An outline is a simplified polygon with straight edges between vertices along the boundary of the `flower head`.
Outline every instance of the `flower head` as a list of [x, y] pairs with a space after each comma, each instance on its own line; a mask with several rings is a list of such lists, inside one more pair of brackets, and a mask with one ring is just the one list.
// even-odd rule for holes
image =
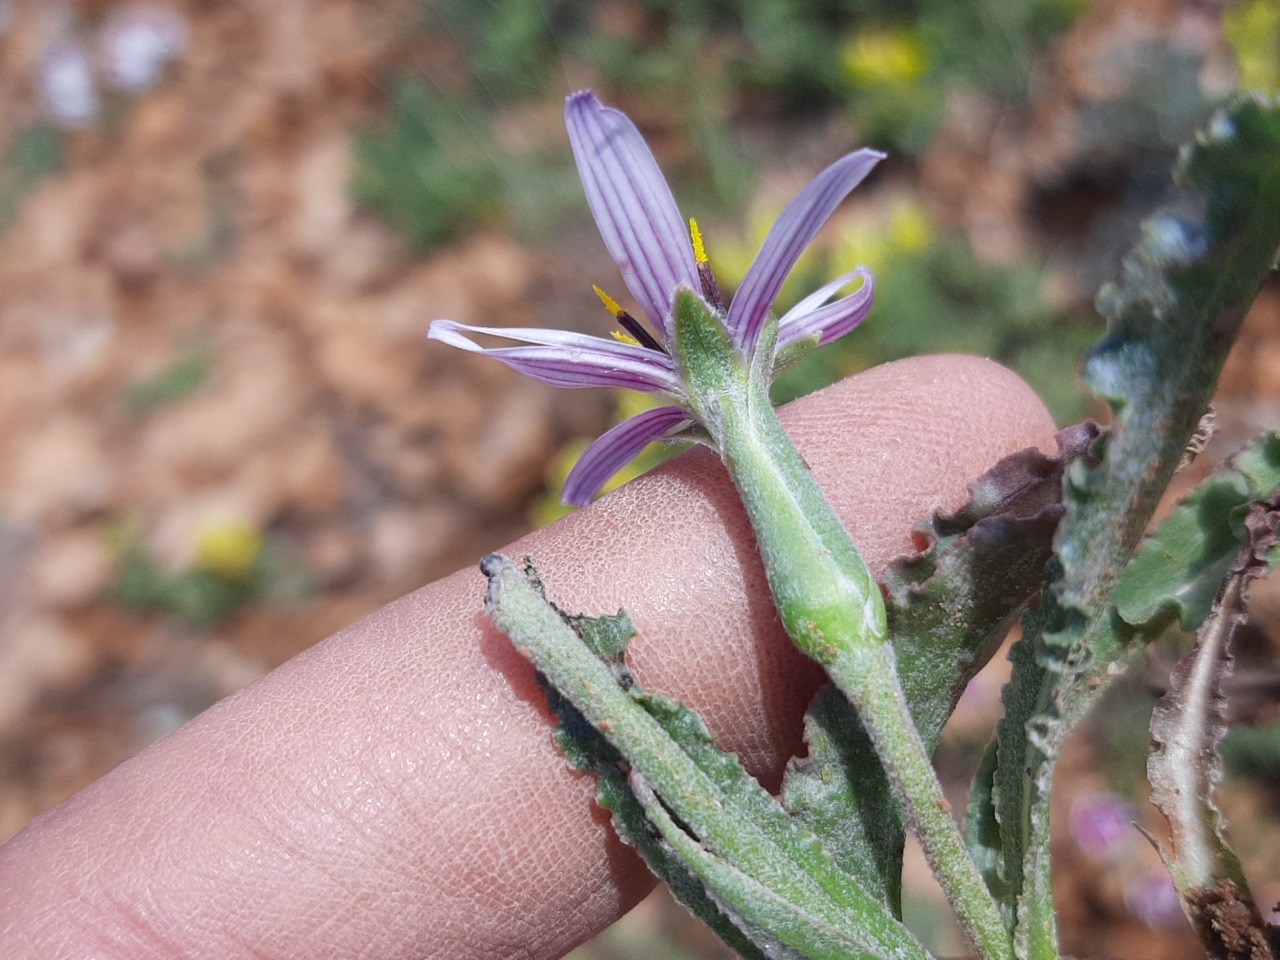
[[[651, 325], [651, 330], [596, 288], [624, 331], [611, 340], [565, 331], [468, 326], [445, 320], [433, 321], [428, 336], [460, 348], [489, 355], [538, 380], [560, 387], [624, 387], [658, 396], [671, 403], [632, 417], [605, 433], [587, 449], [565, 483], [564, 502], [586, 504], [616, 472], [654, 440], [689, 439], [699, 423], [675, 339], [675, 310], [680, 291], [692, 291], [721, 323], [745, 369], [775, 372], [799, 353], [843, 336], [866, 318], [874, 293], [872, 274], [862, 267], [820, 288], [775, 322], [770, 311], [785, 279], [800, 256], [843, 199], [884, 155], [866, 148], [844, 156], [818, 175], [788, 206], [773, 227], [730, 304], [724, 304], [704, 252], [695, 222], [687, 229], [668, 186], [639, 131], [622, 112], [604, 106], [589, 90], [568, 97], [566, 120], [574, 156], [593, 216], [627, 287]], [[488, 335], [516, 342], [516, 346], [482, 348], [468, 334]], [[862, 285], [851, 294], [831, 300], [855, 279]]]

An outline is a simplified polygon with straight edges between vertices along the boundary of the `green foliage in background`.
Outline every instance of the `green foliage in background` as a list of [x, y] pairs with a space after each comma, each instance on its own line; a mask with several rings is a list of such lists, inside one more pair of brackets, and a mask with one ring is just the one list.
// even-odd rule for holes
[[0, 231], [7, 229], [15, 219], [23, 199], [40, 181], [60, 171], [64, 163], [65, 133], [52, 125], [38, 124], [21, 129], [14, 134], [7, 151], [0, 163]]
[[[1036, 56], [1051, 45], [1074, 19], [1080, 0], [1026, 0], [978, 7], [935, 0], [897, 4], [881, 0], [680, 0], [641, 0], [604, 9], [581, 0], [445, 0], [424, 5], [418, 29], [441, 34], [459, 45], [470, 70], [466, 92], [446, 95], [407, 79], [395, 86], [388, 130], [357, 133], [352, 193], [358, 203], [388, 218], [419, 251], [446, 242], [469, 225], [513, 218], [544, 234], [562, 210], [564, 176], [537, 170], [528, 157], [512, 156], [497, 145], [489, 129], [493, 112], [529, 99], [567, 90], [566, 72], [585, 64], [613, 93], [660, 103], [694, 153], [685, 164], [686, 180], [709, 190], [717, 205], [727, 207], [745, 200], [752, 179], [733, 131], [733, 119], [803, 116], [845, 109], [864, 142], [914, 154], [926, 149], [947, 89], [957, 84], [971, 86], [1002, 102], [1024, 103]], [[563, 153], [556, 167], [570, 168]]]
[[297, 599], [311, 592], [310, 577], [288, 554], [273, 546], [259, 530], [244, 522], [228, 521], [208, 525], [199, 532], [194, 563], [184, 569], [172, 571], [149, 549], [140, 531], [133, 524], [123, 523], [114, 530], [111, 537], [117, 556], [117, 575], [112, 594], [117, 603], [130, 612], [140, 616], [166, 614], [196, 630], [212, 629], [245, 607], [264, 601]]
[[130, 411], [140, 414], [177, 402], [199, 391], [208, 381], [213, 369], [213, 352], [207, 344], [196, 344], [184, 351], [175, 362], [152, 377], [129, 384], [124, 393], [124, 402]]
[[1273, 724], [1265, 727], [1233, 726], [1221, 746], [1222, 757], [1230, 773], [1237, 776], [1269, 781], [1280, 785], [1280, 725]]
[[1070, 422], [1083, 416], [1087, 403], [1078, 381], [1077, 356], [1097, 335], [1097, 321], [1086, 316], [1060, 315], [1042, 302], [1040, 271], [1026, 264], [1006, 268], [981, 264], [961, 238], [947, 237], [919, 252], [902, 255], [877, 275], [877, 304], [864, 330], [805, 359], [779, 381], [775, 393], [781, 401], [808, 393], [853, 372], [883, 362], [927, 352], [956, 352], [991, 357], [1017, 370], [1041, 395], [1060, 422]]
[[487, 127], [464, 112], [464, 106], [433, 94], [419, 82], [406, 80], [398, 85], [392, 99], [393, 116], [387, 132], [366, 131], [356, 134], [353, 144], [357, 169], [350, 188], [355, 201], [382, 215], [399, 228], [412, 248], [422, 250], [453, 238], [466, 225], [493, 219], [498, 213], [499, 178], [493, 146], [486, 135]]
[[1073, 23], [1083, 5], [1082, 0], [1014, 0], [1000, 4], [957, 4], [944, 0], [745, 0], [640, 0], [602, 12], [582, 0], [486, 0], [433, 3], [427, 25], [447, 31], [469, 47], [476, 83], [497, 100], [542, 93], [562, 62], [577, 60], [591, 64], [612, 86], [631, 90], [680, 89], [682, 96], [670, 102], [696, 112], [697, 91], [709, 84], [719, 87], [723, 117], [750, 102], [794, 113], [846, 104], [870, 141], [912, 150], [923, 149], [947, 87], [959, 82], [1006, 101], [1025, 101], [1036, 59]]
[[1092, 315], [1065, 313], [1046, 304], [1043, 292], [1044, 270], [1029, 260], [1008, 265], [982, 263], [962, 236], [937, 233], [919, 205], [900, 205], [883, 223], [849, 230], [818, 270], [817, 280], [865, 263], [874, 270], [877, 282], [875, 307], [862, 330], [810, 355], [790, 370], [775, 384], [774, 397], [780, 403], [814, 391], [869, 366], [922, 353], [964, 353], [990, 357], [1016, 370], [1038, 391], [1061, 424], [1083, 418], [1088, 402], [1079, 381], [1077, 356], [1096, 338], [1100, 324]]

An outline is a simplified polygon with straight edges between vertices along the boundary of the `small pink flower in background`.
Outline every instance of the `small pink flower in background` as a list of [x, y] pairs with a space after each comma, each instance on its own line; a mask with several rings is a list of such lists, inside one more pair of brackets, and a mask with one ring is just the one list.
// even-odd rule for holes
[[36, 80], [39, 94], [47, 115], [54, 123], [71, 128], [83, 128], [95, 122], [99, 116], [100, 104], [89, 58], [83, 45], [73, 40], [57, 41], [46, 50], [38, 66]]
[[113, 11], [108, 17], [101, 34], [100, 46], [106, 80], [112, 87], [131, 92], [143, 92], [158, 83], [167, 64], [185, 50], [189, 39], [189, 24], [180, 12], [167, 7], [150, 4], [136, 4]]
[[1126, 908], [1149, 928], [1155, 931], [1179, 928], [1187, 923], [1180, 898], [1167, 871], [1161, 865], [1125, 885], [1124, 899]]
[[1097, 856], [1105, 856], [1128, 844], [1138, 833], [1133, 823], [1139, 818], [1131, 803], [1108, 791], [1079, 796], [1072, 805], [1069, 816], [1070, 830], [1078, 846], [1087, 853]]

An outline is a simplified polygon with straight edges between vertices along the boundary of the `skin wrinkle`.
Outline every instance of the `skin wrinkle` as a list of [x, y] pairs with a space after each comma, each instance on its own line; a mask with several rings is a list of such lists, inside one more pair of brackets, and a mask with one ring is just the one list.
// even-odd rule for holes
[[[479, 613], [484, 578], [472, 567], [413, 593], [304, 653], [246, 690], [222, 702], [28, 828], [0, 850], [0, 956], [145, 960], [162, 957], [448, 958], [557, 957], [608, 923], [649, 889], [651, 881], [601, 819], [588, 778], [572, 773], [552, 745], [548, 717], [529, 667]], [[802, 708], [815, 683], [814, 669], [780, 636], [741, 510], [714, 458], [699, 452], [508, 548], [511, 556], [533, 553], [556, 601], [571, 610], [599, 614], [626, 605], [643, 632], [634, 643], [634, 670], [647, 688], [686, 701], [704, 714], [724, 747], [742, 751], [749, 768], [775, 784], [785, 758], [796, 749]], [[1052, 423], [1028, 389], [1004, 370], [973, 358], [923, 358], [878, 368], [786, 410], [784, 418], [875, 569], [910, 545], [909, 528], [932, 506], [959, 507], [966, 482], [1000, 456], [1033, 442], [1051, 447]], [[379, 815], [367, 829], [351, 831], [339, 812], [352, 800], [336, 795], [324, 815], [325, 774], [350, 763], [364, 769], [359, 783]], [[127, 908], [171, 945], [171, 953], [127, 945]], [[463, 762], [452, 756], [464, 726], [472, 737]]]

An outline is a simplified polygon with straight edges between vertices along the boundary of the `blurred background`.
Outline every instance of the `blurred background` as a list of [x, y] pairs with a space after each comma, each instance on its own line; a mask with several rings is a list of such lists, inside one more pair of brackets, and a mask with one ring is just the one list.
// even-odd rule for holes
[[[1177, 147], [1238, 84], [1277, 92], [1280, 81], [1280, 8], [1271, 0], [739, 0], [255, 0], [133, 3], [0, 0], [0, 840], [165, 733], [340, 626], [559, 514], [557, 488], [581, 447], [638, 402], [603, 391], [560, 393], [424, 339], [431, 319], [605, 332], [610, 324], [590, 288], [623, 289], [587, 214], [562, 127], [563, 96], [586, 85], [631, 115], [647, 136], [687, 212], [699, 218], [720, 283], [736, 284], [780, 208], [827, 162], [861, 144], [892, 155], [837, 215], [786, 287], [780, 305], [860, 262], [878, 272], [878, 305], [864, 330], [814, 355], [777, 385], [783, 400], [875, 363], [924, 351], [989, 355], [1015, 368], [1042, 393], [1063, 425], [1098, 412], [1076, 382], [1078, 353], [1101, 332], [1090, 303], [1149, 211], [1177, 199], [1167, 175]], [[1056, 823], [1065, 948], [1138, 960], [1199, 956], [1155, 855], [1130, 822], [1157, 829], [1143, 792], [1147, 714], [1182, 637], [1118, 690], [1063, 761]], [[1222, 802], [1265, 910], [1280, 898], [1280, 728], [1275, 727], [1280, 594], [1263, 584], [1241, 654]], [[1280, 287], [1270, 286], [1251, 315], [1216, 401], [1218, 436], [1182, 482], [1280, 416]], [[662, 895], [573, 956], [578, 960], [728, 955]], [[969, 690], [939, 756], [947, 780], [961, 792], [997, 714], [1002, 657]], [[917, 857], [908, 860], [909, 920], [935, 950], [963, 950]]]

